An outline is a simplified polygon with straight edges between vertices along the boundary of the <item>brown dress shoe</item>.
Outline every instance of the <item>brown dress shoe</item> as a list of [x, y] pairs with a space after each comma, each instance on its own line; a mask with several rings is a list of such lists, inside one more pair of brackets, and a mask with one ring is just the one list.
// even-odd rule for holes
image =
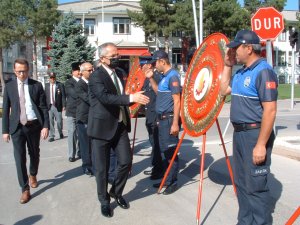
[[29, 183], [32, 188], [37, 188], [38, 186], [38, 185], [37, 181], [36, 176], [31, 176], [30, 174], [29, 179]]
[[23, 204], [27, 203], [30, 199], [31, 198], [30, 193], [30, 192], [31, 191], [27, 190], [23, 192], [20, 199], [20, 203]]

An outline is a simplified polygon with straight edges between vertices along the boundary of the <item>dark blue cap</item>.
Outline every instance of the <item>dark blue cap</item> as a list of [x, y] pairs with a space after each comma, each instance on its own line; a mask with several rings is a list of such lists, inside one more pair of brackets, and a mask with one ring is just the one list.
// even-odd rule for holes
[[242, 44], [260, 44], [260, 40], [256, 33], [250, 30], [240, 30], [236, 35], [233, 41], [232, 41], [228, 44], [227, 45], [228, 48], [233, 48], [237, 47]]
[[157, 50], [159, 51], [155, 51], [152, 58], [154, 59], [152, 60], [164, 59], [168, 58], [168, 55], [165, 51], [161, 50]]
[[152, 56], [140, 56], [139, 59], [139, 63], [140, 65], [151, 64], [155, 62], [155, 60], [153, 60]]
[[80, 70], [80, 63], [78, 62], [73, 63], [71, 65], [72, 71]]

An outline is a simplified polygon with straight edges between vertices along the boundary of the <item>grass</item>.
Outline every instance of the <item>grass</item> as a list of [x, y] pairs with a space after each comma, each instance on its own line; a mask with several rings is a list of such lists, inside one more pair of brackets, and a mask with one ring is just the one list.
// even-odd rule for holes
[[[291, 84], [279, 84], [278, 89], [278, 99], [282, 99], [280, 100], [286, 99], [290, 99], [291, 97]], [[294, 98], [300, 98], [300, 84], [295, 84], [294, 87]], [[225, 102], [230, 102], [231, 100], [231, 95], [227, 96]]]

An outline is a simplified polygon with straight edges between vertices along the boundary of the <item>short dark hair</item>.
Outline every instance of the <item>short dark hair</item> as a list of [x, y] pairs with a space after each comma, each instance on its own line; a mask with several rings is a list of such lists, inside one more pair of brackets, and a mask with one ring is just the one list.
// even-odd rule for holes
[[14, 69], [16, 64], [26, 65], [28, 70], [29, 68], [29, 64], [27, 60], [22, 58], [17, 58], [14, 62]]

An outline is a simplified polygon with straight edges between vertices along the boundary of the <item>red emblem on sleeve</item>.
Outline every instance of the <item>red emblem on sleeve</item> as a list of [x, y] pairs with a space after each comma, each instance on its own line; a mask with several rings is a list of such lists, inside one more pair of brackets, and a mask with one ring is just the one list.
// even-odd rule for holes
[[177, 82], [172, 82], [172, 86], [177, 87], [179, 86], [179, 83]]
[[270, 82], [266, 82], [266, 89], [276, 89], [276, 82], [272, 81]]

